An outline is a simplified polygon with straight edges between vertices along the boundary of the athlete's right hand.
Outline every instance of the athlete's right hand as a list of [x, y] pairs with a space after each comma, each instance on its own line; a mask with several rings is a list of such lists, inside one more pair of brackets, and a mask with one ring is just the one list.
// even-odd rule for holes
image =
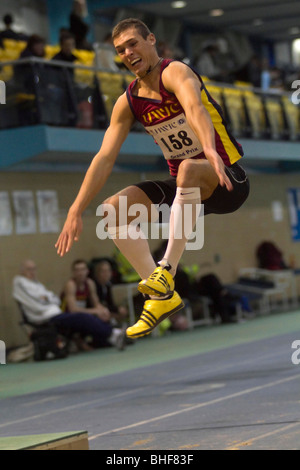
[[81, 233], [83, 224], [82, 223], [82, 219], [80, 215], [75, 215], [69, 212], [67, 219], [55, 245], [58, 255], [63, 256], [70, 250], [72, 246], [74, 241], [78, 241]]

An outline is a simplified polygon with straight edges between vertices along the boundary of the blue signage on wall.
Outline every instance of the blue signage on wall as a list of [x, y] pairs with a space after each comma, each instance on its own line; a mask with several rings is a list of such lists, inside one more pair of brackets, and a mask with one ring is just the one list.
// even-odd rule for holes
[[289, 188], [288, 191], [288, 203], [290, 218], [292, 239], [295, 241], [300, 241], [300, 188]]

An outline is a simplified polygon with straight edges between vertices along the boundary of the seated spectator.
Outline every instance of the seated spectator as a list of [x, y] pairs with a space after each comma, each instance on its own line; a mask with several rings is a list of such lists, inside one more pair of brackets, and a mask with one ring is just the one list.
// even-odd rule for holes
[[94, 65], [99, 68], [104, 68], [113, 71], [118, 72], [120, 68], [119, 67], [120, 62], [116, 63], [119, 59], [114, 48], [112, 40], [111, 33], [108, 33], [105, 37], [103, 43], [98, 43], [95, 52], [95, 61]]
[[44, 58], [46, 54], [45, 49], [46, 42], [44, 38], [36, 34], [32, 34], [28, 39], [27, 44], [24, 50], [21, 52], [20, 57], [21, 58], [35, 57]]
[[246, 81], [249, 81], [253, 86], [257, 88], [261, 87], [261, 82], [262, 66], [262, 62], [259, 56], [255, 55], [253, 55], [250, 60], [247, 66], [248, 76]]
[[[29, 107], [24, 107], [20, 119], [23, 124], [44, 123], [59, 126], [73, 126], [77, 119], [77, 111], [75, 99], [72, 93], [72, 89], [71, 85], [67, 79], [68, 75], [67, 70], [49, 64], [49, 62], [44, 60], [31, 63], [19, 63], [14, 66], [14, 79], [17, 86], [25, 93], [32, 95], [35, 99]], [[20, 59], [31, 58], [37, 58], [44, 59], [46, 54], [45, 51], [45, 40], [41, 37], [37, 35], [32, 35], [29, 39], [26, 47], [20, 55]]]
[[272, 270], [276, 270], [289, 269], [283, 258], [283, 255], [279, 248], [272, 242], [268, 241], [264, 241], [259, 245], [257, 249], [256, 254], [258, 261], [258, 267], [262, 269]]
[[203, 48], [200, 56], [196, 64], [196, 68], [200, 75], [206, 76], [212, 80], [231, 83], [233, 81], [232, 72], [234, 65], [231, 57], [225, 54], [221, 53], [219, 46], [217, 41], [208, 41], [203, 44]]
[[87, 262], [84, 260], [78, 259], [73, 262], [71, 267], [72, 277], [67, 281], [62, 294], [62, 309], [67, 312], [74, 313], [89, 313], [99, 318], [109, 324], [111, 319], [109, 309], [100, 303], [97, 293], [96, 284], [89, 276], [89, 270]]
[[210, 298], [212, 302], [212, 313], [211, 311], [213, 317], [218, 314], [220, 316], [222, 323], [229, 323], [236, 322], [236, 306], [238, 303], [242, 304], [243, 299], [239, 296], [232, 294], [223, 286], [218, 277], [214, 274], [208, 274], [201, 277], [196, 283], [195, 287], [199, 295], [205, 296]]
[[284, 91], [285, 87], [285, 80], [284, 73], [283, 69], [279, 69], [281, 68], [274, 66], [270, 68], [270, 88], [273, 88], [278, 89]]
[[24, 33], [19, 33], [13, 30], [12, 27], [13, 21], [14, 23], [13, 16], [10, 14], [6, 14], [3, 18], [3, 23], [5, 24], [5, 28], [4, 30], [0, 32], [0, 47], [4, 47], [3, 43], [3, 39], [10, 39], [18, 41], [23, 41], [27, 40], [27, 35], [23, 34]]
[[75, 49], [75, 40], [73, 34], [69, 33], [63, 33], [60, 37], [60, 45], [61, 49], [60, 50], [57, 54], [52, 57], [52, 60], [55, 60], [69, 62], [73, 63], [77, 60], [79, 60], [78, 57], [73, 54], [73, 50]]
[[22, 263], [20, 270], [20, 274], [13, 279], [13, 297], [21, 306], [25, 316], [30, 323], [34, 325], [39, 325], [47, 323], [53, 324], [56, 328], [58, 332], [69, 338], [78, 333], [83, 338], [88, 337], [92, 337], [92, 346], [97, 347], [114, 346], [121, 350], [125, 344], [125, 334], [123, 330], [117, 328], [113, 328], [110, 324], [91, 314], [83, 313], [64, 313], [60, 307], [61, 302], [57, 295], [47, 289], [37, 278], [37, 268], [35, 262], [31, 260], [27, 260]]
[[95, 265], [93, 276], [96, 284], [97, 294], [99, 299], [104, 306], [108, 308], [112, 319], [117, 324], [122, 324], [126, 318], [128, 314], [128, 309], [124, 306], [117, 306], [114, 301], [112, 293], [112, 280], [113, 272], [111, 264], [106, 260], [102, 260]]
[[[72, 63], [79, 60], [73, 53], [73, 51], [75, 48], [75, 40], [73, 34], [69, 33], [63, 33], [60, 37], [60, 45], [61, 49], [60, 50], [57, 54], [52, 57], [52, 60], [61, 61]], [[74, 69], [72, 68], [68, 68], [69, 73], [71, 77], [72, 79], [74, 75]]]
[[13, 282], [13, 296], [22, 306], [26, 318], [30, 323], [38, 325], [45, 323], [57, 315], [61, 314], [60, 299], [57, 295], [50, 291], [41, 283], [37, 280], [37, 267], [34, 261], [30, 260], [25, 260], [20, 267], [20, 274], [14, 277]]
[[[15, 77], [19, 81], [21, 82], [25, 92], [30, 93], [35, 93], [35, 83], [34, 78], [36, 73], [41, 73], [43, 69], [43, 64], [35, 64], [34, 68], [31, 64], [18, 64], [14, 67]], [[25, 48], [21, 53], [19, 57], [20, 59], [31, 58], [29, 57], [45, 58], [45, 40], [41, 37], [34, 34], [29, 37], [27, 44]]]

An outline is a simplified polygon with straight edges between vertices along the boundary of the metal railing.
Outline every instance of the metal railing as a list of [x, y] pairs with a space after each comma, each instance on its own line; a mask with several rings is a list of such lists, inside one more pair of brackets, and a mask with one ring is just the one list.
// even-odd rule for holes
[[[117, 71], [101, 66], [96, 54], [94, 66], [33, 57], [0, 63], [0, 78], [6, 85], [6, 104], [0, 107], [0, 128], [16, 127], [43, 123], [51, 125], [95, 129], [103, 129], [107, 127], [114, 104], [119, 97], [134, 78], [129, 72], [122, 70]], [[236, 137], [263, 138], [275, 140], [300, 140], [299, 104], [293, 102], [292, 97], [297, 91], [290, 92], [274, 89], [264, 90], [248, 86], [238, 86], [230, 84], [210, 81], [205, 81], [206, 87], [222, 108], [230, 129]]]

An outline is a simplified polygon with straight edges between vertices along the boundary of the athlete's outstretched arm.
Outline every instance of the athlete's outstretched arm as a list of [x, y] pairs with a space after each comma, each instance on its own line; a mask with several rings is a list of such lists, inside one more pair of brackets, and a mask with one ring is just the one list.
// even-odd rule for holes
[[229, 190], [233, 189], [231, 182], [226, 173], [224, 162], [217, 152], [215, 144], [215, 131], [209, 114], [202, 102], [201, 96], [200, 83], [198, 78], [192, 70], [186, 65], [180, 62], [174, 61], [163, 71], [163, 82], [166, 89], [175, 94], [182, 106], [185, 112], [187, 120], [189, 124], [201, 142], [205, 156], [214, 169], [219, 179], [220, 185], [225, 186]]
[[111, 172], [121, 147], [129, 132], [134, 119], [129, 107], [125, 93], [118, 100], [114, 108], [111, 118], [111, 122], [106, 132], [100, 149], [93, 159], [88, 170], [75, 200], [69, 210], [68, 215], [61, 233], [55, 245], [58, 254], [62, 256], [69, 251], [74, 241], [78, 241], [82, 228], [82, 214], [92, 200], [104, 186]]

